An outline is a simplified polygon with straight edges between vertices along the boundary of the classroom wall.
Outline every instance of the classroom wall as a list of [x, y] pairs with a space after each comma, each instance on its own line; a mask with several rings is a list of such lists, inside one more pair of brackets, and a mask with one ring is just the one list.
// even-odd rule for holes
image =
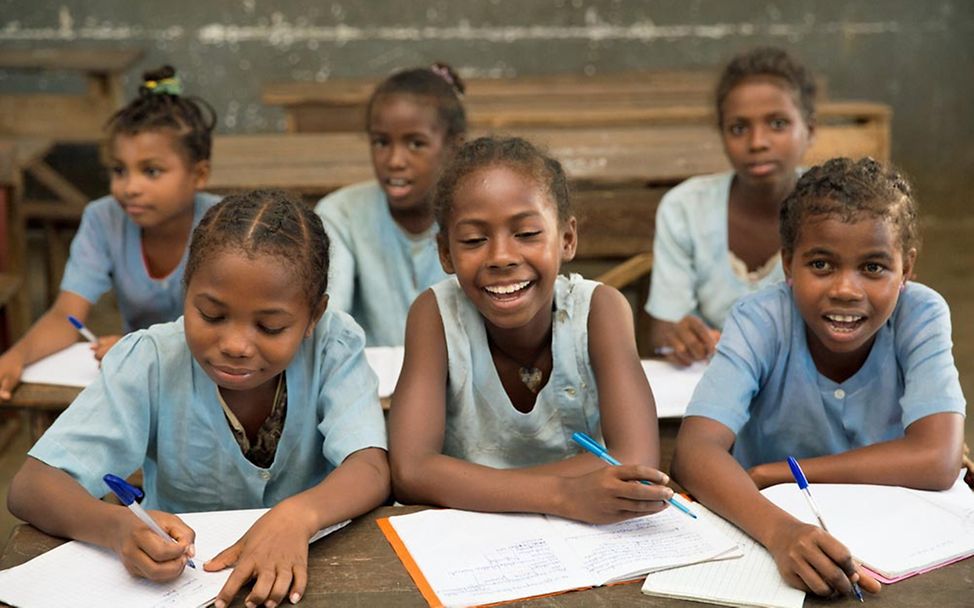
[[[263, 82], [385, 74], [397, 68], [446, 59], [468, 76], [505, 76], [557, 72], [603, 73], [620, 70], [692, 68], [718, 65], [740, 48], [766, 43], [789, 47], [827, 79], [831, 97], [880, 101], [893, 106], [893, 159], [915, 177], [927, 218], [967, 214], [969, 192], [974, 188], [974, 3], [969, 0], [859, 0], [787, 1], [664, 0], [646, 1], [598, 0], [445, 0], [422, 2], [385, 0], [314, 2], [310, 0], [168, 1], [73, 0], [0, 0], [0, 46], [9, 47], [64, 45], [132, 45], [146, 49], [145, 59], [127, 77], [127, 90], [134, 92], [140, 70], [169, 61], [181, 69], [188, 91], [204, 95], [219, 110], [222, 132], [262, 132], [283, 130], [283, 113], [261, 105], [258, 93]], [[0, 91], [65, 89], [78, 85], [69, 78], [26, 75], [0, 70]]]

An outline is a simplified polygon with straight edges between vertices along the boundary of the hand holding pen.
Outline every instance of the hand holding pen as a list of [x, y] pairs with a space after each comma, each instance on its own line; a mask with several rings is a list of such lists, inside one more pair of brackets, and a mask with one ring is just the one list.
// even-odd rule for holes
[[170, 580], [180, 575], [185, 565], [196, 569], [193, 559], [195, 534], [176, 516], [165, 513], [155, 512], [156, 520], [135, 501], [142, 496], [141, 490], [130, 485], [125, 480], [113, 475], [105, 475], [103, 479], [121, 503], [129, 509], [134, 517], [126, 518], [124, 522], [131, 522], [132, 528], [123, 527], [121, 537], [115, 548], [127, 570], [134, 575], [157, 581]]
[[[576, 432], [572, 435], [572, 439], [583, 448], [602, 460], [615, 467], [623, 467], [622, 463], [609, 454], [607, 450], [600, 444], [586, 434], [581, 432]], [[664, 488], [666, 491], [664, 500], [679, 510], [696, 520], [697, 517], [687, 506], [673, 496], [673, 492], [668, 488]], [[645, 478], [632, 480], [644, 485], [650, 486], [657, 485], [652, 481]], [[657, 482], [665, 484], [668, 480], [665, 475], [653, 469], [649, 469], [662, 476]]]
[[98, 337], [92, 332], [76, 317], [72, 315], [68, 315], [68, 320], [81, 336], [91, 344], [96, 360], [101, 361], [104, 356], [107, 352], [121, 337], [114, 335], [108, 336]]
[[772, 554], [783, 577], [793, 586], [810, 591], [818, 595], [829, 596], [836, 592], [853, 594], [861, 602], [863, 598], [859, 583], [874, 593], [879, 591], [879, 583], [857, 568], [848, 549], [828, 533], [823, 517], [808, 488], [808, 483], [797, 461], [789, 456], [788, 463], [793, 475], [818, 522], [818, 527], [789, 519], [789, 523], [773, 536], [767, 548]]

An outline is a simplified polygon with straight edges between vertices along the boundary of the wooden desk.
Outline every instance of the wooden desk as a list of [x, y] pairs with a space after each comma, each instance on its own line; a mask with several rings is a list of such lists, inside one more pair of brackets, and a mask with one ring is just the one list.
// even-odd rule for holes
[[[309, 555], [309, 585], [300, 606], [333, 608], [371, 606], [395, 608], [423, 608], [427, 605], [374, 522], [376, 518], [416, 512], [424, 507], [381, 507], [312, 546]], [[886, 587], [877, 598], [867, 598], [867, 602], [881, 601], [884, 608], [915, 608], [919, 606], [962, 606], [970, 604], [971, 582], [974, 578], [974, 558], [944, 568]], [[659, 608], [702, 605], [697, 603], [642, 595], [639, 584], [626, 584], [563, 594], [510, 604], [530, 608], [584, 608], [599, 606], [606, 608], [640, 606]], [[0, 559], [0, 570], [18, 565], [65, 542], [42, 533], [27, 524], [14, 529]], [[829, 600], [808, 596], [804, 606], [860, 606], [854, 599]], [[242, 593], [232, 605], [238, 607], [243, 605]]]
[[32, 441], [36, 441], [53, 422], [57, 415], [68, 407], [83, 389], [76, 387], [24, 383], [19, 385], [14, 391], [10, 400], [5, 402], [0, 402], [0, 411], [6, 411], [21, 412], [27, 420]]

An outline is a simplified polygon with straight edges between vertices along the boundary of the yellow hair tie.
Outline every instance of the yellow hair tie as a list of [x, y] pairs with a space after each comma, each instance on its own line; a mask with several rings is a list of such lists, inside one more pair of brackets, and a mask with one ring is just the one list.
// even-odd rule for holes
[[176, 76], [159, 80], [148, 80], [144, 81], [143, 85], [146, 89], [154, 94], [160, 94], [179, 95], [183, 92], [180, 80]]

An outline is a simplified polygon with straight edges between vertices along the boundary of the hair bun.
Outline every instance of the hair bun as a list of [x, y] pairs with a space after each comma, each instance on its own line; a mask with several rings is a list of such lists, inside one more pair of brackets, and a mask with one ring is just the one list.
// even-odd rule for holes
[[433, 73], [440, 77], [450, 85], [458, 96], [462, 97], [465, 92], [465, 84], [456, 71], [452, 67], [445, 63], [441, 62], [435, 62], [429, 68]]
[[139, 88], [139, 92], [140, 96], [159, 94], [165, 94], [177, 96], [182, 94], [182, 87], [180, 79], [176, 77], [176, 71], [171, 65], [165, 65], [154, 70], [147, 71], [143, 73], [143, 81]]

